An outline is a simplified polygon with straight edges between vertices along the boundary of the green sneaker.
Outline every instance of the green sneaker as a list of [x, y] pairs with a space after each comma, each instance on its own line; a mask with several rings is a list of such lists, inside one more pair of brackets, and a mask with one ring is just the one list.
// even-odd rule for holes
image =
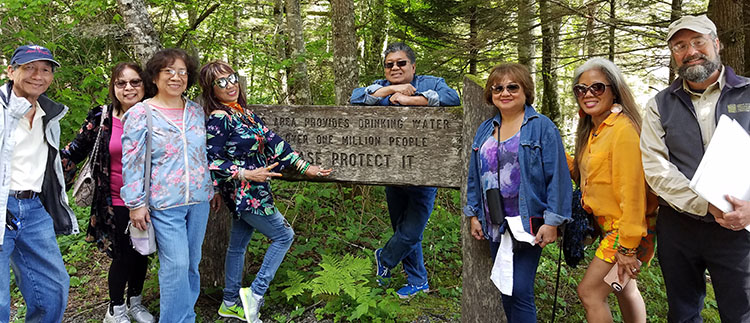
[[218, 313], [222, 317], [235, 318], [246, 322], [243, 308], [241, 305], [237, 304], [227, 307], [222, 300]]

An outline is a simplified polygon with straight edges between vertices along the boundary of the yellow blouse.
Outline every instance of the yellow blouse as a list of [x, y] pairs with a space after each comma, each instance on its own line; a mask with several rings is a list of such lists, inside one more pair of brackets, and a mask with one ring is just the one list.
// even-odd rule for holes
[[602, 216], [611, 221], [613, 229], [619, 232], [619, 244], [626, 248], [636, 248], [647, 233], [647, 225], [646, 214], [651, 214], [656, 210], [657, 204], [656, 196], [648, 190], [642, 165], [639, 144], [639, 134], [627, 116], [612, 112], [589, 136], [587, 147], [582, 153], [579, 167], [581, 175], [582, 204], [585, 210], [597, 216]]

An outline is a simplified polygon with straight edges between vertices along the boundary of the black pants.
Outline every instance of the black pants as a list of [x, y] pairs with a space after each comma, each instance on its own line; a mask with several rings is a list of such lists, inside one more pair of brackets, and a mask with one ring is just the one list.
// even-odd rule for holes
[[113, 206], [115, 217], [115, 228], [113, 260], [110, 266], [108, 280], [111, 304], [115, 306], [124, 304], [124, 299], [125, 287], [128, 286], [128, 297], [141, 295], [148, 265], [148, 257], [140, 254], [132, 248], [129, 235], [125, 233], [129, 219], [129, 210], [125, 207], [117, 206]]
[[750, 232], [745, 230], [733, 231], [724, 228], [714, 222], [707, 222], [684, 215], [667, 206], [660, 206], [657, 222], [657, 247], [658, 257], [664, 278], [669, 306], [668, 322], [702, 322], [701, 313], [706, 292], [705, 270], [709, 272], [714, 289], [721, 321], [725, 323], [740, 322], [750, 322]]

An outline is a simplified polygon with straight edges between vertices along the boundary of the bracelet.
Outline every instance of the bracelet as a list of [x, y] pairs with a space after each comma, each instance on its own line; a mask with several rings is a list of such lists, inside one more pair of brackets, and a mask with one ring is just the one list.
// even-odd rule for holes
[[239, 179], [242, 182], [248, 181], [247, 180], [244, 175], [245, 168], [241, 168], [241, 166], [235, 174], [235, 179]]
[[626, 248], [620, 245], [617, 248], [618, 253], [625, 256], [631, 257], [636, 255], [638, 250], [637, 251], [637, 247], [635, 248]]
[[310, 166], [311, 165], [310, 163], [305, 161], [305, 166], [300, 170], [300, 174], [304, 175], [307, 170]]
[[301, 158], [299, 158], [295, 163], [295, 168], [299, 171], [301, 170], [303, 166], [305, 161]]

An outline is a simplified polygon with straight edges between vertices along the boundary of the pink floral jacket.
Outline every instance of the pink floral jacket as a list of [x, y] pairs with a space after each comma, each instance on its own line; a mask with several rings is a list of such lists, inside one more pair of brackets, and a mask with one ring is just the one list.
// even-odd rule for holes
[[150, 193], [150, 207], [154, 209], [164, 209], [209, 201], [214, 193], [206, 155], [205, 115], [201, 106], [187, 98], [183, 116], [184, 128], [180, 128], [157, 110], [144, 103], [139, 103], [129, 109], [123, 118], [123, 134], [122, 138], [123, 154], [123, 186], [121, 190], [121, 197], [128, 208], [133, 209], [145, 205], [144, 179], [145, 153], [147, 128], [145, 108], [151, 108], [153, 118]]

